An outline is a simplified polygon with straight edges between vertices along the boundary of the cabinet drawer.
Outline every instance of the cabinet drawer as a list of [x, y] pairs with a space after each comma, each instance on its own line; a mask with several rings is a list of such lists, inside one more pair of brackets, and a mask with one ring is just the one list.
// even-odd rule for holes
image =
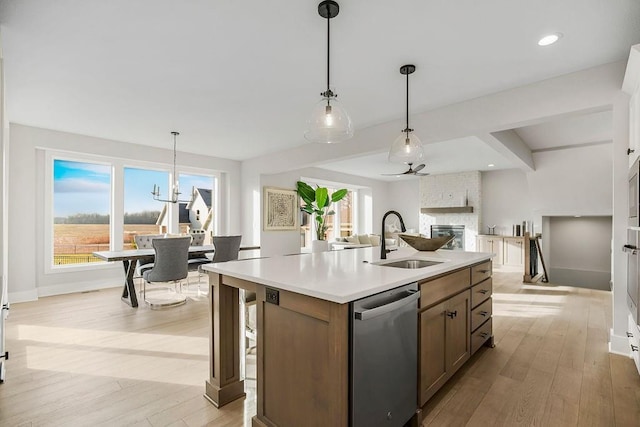
[[469, 288], [470, 284], [470, 269], [467, 268], [430, 281], [420, 282], [420, 289], [421, 293], [420, 302], [420, 308], [425, 308]]
[[492, 278], [489, 278], [484, 281], [476, 285], [471, 288], [471, 308], [475, 307], [484, 301], [492, 295]]
[[476, 329], [486, 321], [492, 316], [492, 302], [491, 297], [471, 311], [471, 330], [473, 331]]
[[492, 333], [492, 319], [490, 319], [474, 332], [472, 333], [471, 338], [471, 354], [473, 354], [491, 337]]
[[479, 283], [488, 278], [492, 276], [492, 265], [491, 261], [488, 261], [471, 267], [471, 285]]

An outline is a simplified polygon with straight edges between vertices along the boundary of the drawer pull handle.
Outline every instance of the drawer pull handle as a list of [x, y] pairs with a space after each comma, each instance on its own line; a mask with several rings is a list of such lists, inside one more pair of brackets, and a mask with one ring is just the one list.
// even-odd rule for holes
[[452, 319], [456, 317], [457, 315], [457, 310], [452, 312], [447, 312], [447, 314], [446, 315]]
[[490, 272], [490, 270], [486, 269], [482, 269], [484, 270], [479, 270], [479, 272], [485, 274]]
[[631, 350], [634, 352], [639, 351], [639, 347], [632, 344], [631, 346]]
[[487, 338], [489, 334], [487, 332], [483, 332], [478, 335], [482, 338]]
[[482, 289], [478, 291], [479, 293], [483, 294], [483, 295], [488, 293], [490, 291], [487, 289]]
[[479, 314], [484, 317], [486, 317], [488, 314], [488, 312], [486, 311], [480, 311]]
[[633, 334], [629, 332], [626, 332], [627, 337], [629, 338], [633, 338]]

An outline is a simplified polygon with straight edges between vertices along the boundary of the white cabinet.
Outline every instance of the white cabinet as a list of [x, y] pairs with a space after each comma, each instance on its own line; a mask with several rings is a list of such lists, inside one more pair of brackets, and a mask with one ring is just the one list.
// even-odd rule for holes
[[478, 252], [495, 253], [495, 256], [492, 261], [494, 265], [501, 265], [503, 262], [503, 236], [483, 235], [478, 235], [476, 239], [476, 247]]
[[524, 266], [524, 237], [504, 237], [503, 265], [510, 266]]
[[640, 119], [638, 114], [640, 113], [640, 43], [631, 47], [631, 49], [622, 86], [622, 90], [630, 96], [629, 113], [629, 167], [631, 167], [640, 154]]
[[524, 267], [524, 237], [501, 236], [483, 235], [478, 235], [476, 241], [477, 252], [487, 252], [496, 254], [493, 260], [494, 265], [500, 265], [520, 267]]

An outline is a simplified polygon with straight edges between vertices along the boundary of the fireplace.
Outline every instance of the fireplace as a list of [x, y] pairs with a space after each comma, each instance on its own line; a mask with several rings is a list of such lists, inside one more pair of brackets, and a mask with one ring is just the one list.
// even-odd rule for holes
[[446, 245], [442, 247], [442, 249], [459, 250], [465, 250], [465, 236], [464, 238], [465, 226], [463, 225], [431, 225], [431, 237], [433, 238], [443, 236], [454, 236], [455, 238]]

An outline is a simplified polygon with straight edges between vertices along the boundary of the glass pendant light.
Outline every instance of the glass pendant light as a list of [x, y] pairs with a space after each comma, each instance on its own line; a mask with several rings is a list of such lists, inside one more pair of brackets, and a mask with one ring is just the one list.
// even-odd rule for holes
[[406, 126], [399, 137], [393, 142], [388, 155], [388, 160], [395, 163], [414, 164], [418, 163], [423, 159], [424, 154], [421, 142], [417, 136], [413, 133], [413, 129], [409, 128], [409, 74], [415, 72], [416, 66], [410, 65], [403, 65], [400, 69], [400, 73], [406, 76]]
[[337, 100], [337, 95], [330, 89], [330, 19], [338, 15], [339, 11], [339, 7], [338, 3], [332, 0], [324, 0], [318, 6], [318, 12], [320, 16], [327, 19], [327, 90], [321, 93], [322, 99], [316, 104], [308, 121], [307, 128], [304, 135], [306, 139], [312, 142], [325, 143], [335, 143], [344, 141], [352, 137], [354, 133], [352, 123], [350, 118], [346, 111]]

